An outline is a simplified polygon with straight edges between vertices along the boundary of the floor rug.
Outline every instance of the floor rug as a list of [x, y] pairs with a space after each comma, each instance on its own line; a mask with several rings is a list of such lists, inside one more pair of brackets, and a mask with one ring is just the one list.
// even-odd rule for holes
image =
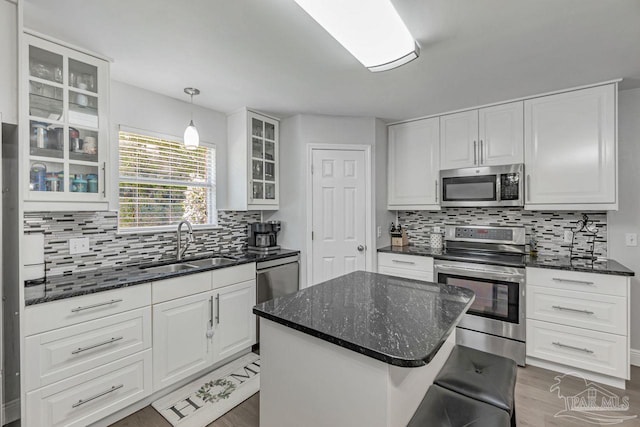
[[153, 402], [152, 406], [168, 421], [175, 427], [202, 427], [207, 425], [223, 415], [259, 391], [259, 385], [260, 359], [258, 355], [251, 353], [232, 362]]

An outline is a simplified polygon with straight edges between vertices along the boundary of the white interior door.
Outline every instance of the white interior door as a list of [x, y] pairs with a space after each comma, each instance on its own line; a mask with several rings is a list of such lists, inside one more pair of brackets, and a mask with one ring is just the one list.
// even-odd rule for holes
[[353, 271], [366, 269], [366, 196], [365, 155], [364, 151], [313, 149], [312, 157], [312, 284], [316, 284]]

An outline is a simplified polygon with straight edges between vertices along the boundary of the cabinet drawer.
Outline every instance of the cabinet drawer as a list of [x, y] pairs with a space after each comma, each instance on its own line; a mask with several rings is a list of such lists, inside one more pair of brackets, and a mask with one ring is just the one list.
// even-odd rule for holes
[[155, 281], [152, 285], [152, 296], [153, 304], [155, 304], [171, 300], [211, 290], [212, 286], [212, 272], [208, 271], [201, 273], [193, 274], [181, 276], [164, 280]]
[[384, 266], [378, 266], [378, 273], [385, 274], [400, 277], [411, 279], [433, 282], [433, 272], [429, 271], [421, 271], [399, 268]]
[[623, 297], [596, 294], [535, 286], [527, 286], [527, 318], [544, 321], [626, 336], [628, 334], [627, 327], [627, 299]]
[[434, 262], [432, 257], [400, 254], [384, 253], [378, 253], [378, 265], [382, 266], [398, 268], [410, 270], [416, 270], [426, 272], [432, 272], [433, 268]]
[[549, 269], [531, 268], [526, 268], [526, 277], [527, 285], [531, 285], [547, 287], [566, 290], [571, 290], [626, 297], [628, 290], [628, 281], [626, 277], [613, 275], [589, 273]]
[[213, 279], [213, 290], [224, 286], [256, 279], [256, 263], [249, 263], [236, 266], [217, 269], [212, 271]]
[[81, 426], [86, 426], [142, 399], [151, 393], [151, 349], [128, 357], [85, 373], [26, 394], [26, 425], [34, 427]]
[[40, 334], [30, 336], [25, 339], [25, 357], [27, 369], [25, 375], [26, 391], [30, 391], [120, 359], [151, 347], [151, 308], [147, 307]]
[[618, 335], [610, 334], [532, 320], [527, 320], [527, 356], [541, 359], [620, 378], [628, 379], [628, 373], [629, 357], [626, 337]]
[[151, 301], [151, 284], [142, 284], [134, 286], [70, 298], [26, 307], [24, 328], [26, 336], [64, 327], [150, 305]]

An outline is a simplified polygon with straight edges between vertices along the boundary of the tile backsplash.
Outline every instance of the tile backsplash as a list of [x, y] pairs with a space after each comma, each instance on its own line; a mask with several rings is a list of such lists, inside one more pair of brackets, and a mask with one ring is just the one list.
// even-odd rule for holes
[[[44, 233], [44, 250], [46, 275], [54, 275], [93, 270], [97, 268], [129, 264], [135, 264], [174, 259], [176, 247], [176, 231], [166, 232], [118, 234], [117, 212], [29, 212], [24, 215], [24, 233]], [[247, 223], [260, 221], [260, 212], [218, 211], [218, 229], [194, 230], [195, 243], [190, 246], [186, 256], [209, 252], [231, 253], [244, 249], [247, 244]], [[88, 237], [90, 241], [90, 252], [81, 254], [69, 255], [69, 238]]]
[[[526, 242], [528, 243], [532, 235], [536, 238], [538, 245], [538, 250], [541, 255], [552, 255], [569, 256], [569, 244], [563, 242], [564, 232], [576, 226], [576, 222], [582, 219], [582, 212], [548, 211], [527, 211], [521, 208], [450, 208], [439, 211], [402, 211], [398, 212], [399, 223], [406, 229], [410, 244], [419, 245], [429, 245], [429, 236], [434, 226], [465, 224], [472, 225], [524, 226], [526, 230]], [[605, 212], [586, 212], [598, 229], [598, 238], [595, 244], [595, 256], [607, 257], [607, 217]], [[575, 248], [579, 251], [585, 251], [588, 246], [587, 237], [576, 233]]]

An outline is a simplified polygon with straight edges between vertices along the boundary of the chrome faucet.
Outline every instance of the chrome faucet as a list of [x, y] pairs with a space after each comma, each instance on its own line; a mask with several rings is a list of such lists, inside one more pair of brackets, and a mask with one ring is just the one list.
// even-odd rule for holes
[[[190, 222], [186, 220], [182, 220], [178, 225], [177, 230], [177, 249], [176, 253], [178, 262], [183, 259], [184, 255], [190, 244], [195, 242], [192, 226]], [[187, 225], [188, 231], [187, 240], [183, 248], [181, 248], [182, 244], [182, 225]]]

